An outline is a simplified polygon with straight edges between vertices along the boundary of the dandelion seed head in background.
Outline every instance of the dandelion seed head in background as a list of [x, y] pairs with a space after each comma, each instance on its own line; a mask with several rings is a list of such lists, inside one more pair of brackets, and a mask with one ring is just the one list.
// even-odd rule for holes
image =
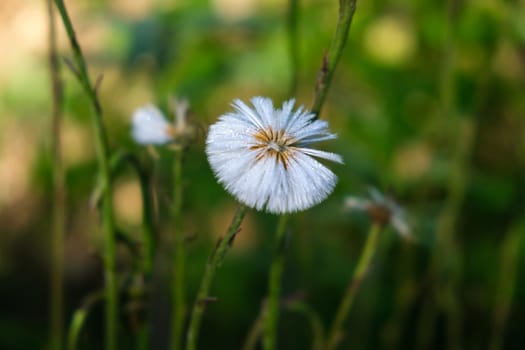
[[152, 105], [148, 105], [136, 109], [133, 114], [132, 125], [132, 136], [136, 143], [147, 145], [160, 145], [165, 144], [173, 140], [174, 136], [172, 131], [173, 127], [166, 119], [162, 112], [156, 107]]
[[153, 105], [147, 105], [136, 109], [133, 114], [132, 121], [132, 136], [135, 142], [144, 145], [163, 145], [169, 143], [173, 143], [181, 145], [187, 144], [194, 139], [196, 131], [194, 125], [188, 120], [189, 110], [189, 104], [187, 100], [174, 97], [170, 101], [170, 106], [175, 116], [174, 122], [169, 122], [160, 109]]
[[375, 188], [371, 187], [369, 190], [369, 198], [364, 198], [353, 196], [349, 196], [345, 199], [344, 206], [345, 210], [350, 210], [366, 212], [374, 222], [381, 224], [383, 226], [390, 224], [404, 239], [412, 239], [411, 228], [406, 217], [405, 210], [393, 199], [383, 194]]
[[218, 122], [210, 126], [206, 144], [208, 160], [218, 180], [230, 193], [247, 206], [277, 214], [300, 211], [311, 207], [323, 201], [333, 190], [337, 181], [335, 174], [313, 157], [320, 158], [342, 163], [342, 159], [338, 154], [317, 150], [309, 147], [312, 143], [336, 138], [335, 134], [329, 132], [327, 122], [315, 119], [313, 114], [300, 107], [293, 112], [295, 100], [290, 100], [284, 103], [281, 109], [275, 109], [270, 98], [255, 97], [251, 100], [253, 109], [238, 99], [233, 102], [234, 111], [221, 116]]

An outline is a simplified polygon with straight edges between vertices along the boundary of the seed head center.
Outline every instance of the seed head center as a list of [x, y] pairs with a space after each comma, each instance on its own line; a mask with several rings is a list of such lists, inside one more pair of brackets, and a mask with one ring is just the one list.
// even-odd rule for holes
[[292, 154], [292, 146], [295, 142], [294, 138], [286, 134], [284, 130], [275, 131], [271, 127], [266, 129], [260, 129], [253, 135], [257, 143], [249, 149], [260, 151], [256, 159], [261, 159], [268, 156], [273, 157], [279, 162], [281, 162], [286, 169], [289, 158]]

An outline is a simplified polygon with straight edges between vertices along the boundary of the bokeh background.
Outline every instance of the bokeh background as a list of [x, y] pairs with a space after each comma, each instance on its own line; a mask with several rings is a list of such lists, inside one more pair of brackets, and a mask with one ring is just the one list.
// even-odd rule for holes
[[[293, 215], [283, 289], [283, 299], [301, 301], [304, 308], [282, 307], [279, 341], [281, 349], [308, 349], [316, 333], [310, 327], [317, 320], [328, 327], [358, 258], [370, 223], [366, 216], [342, 210], [346, 195], [365, 195], [369, 185], [393, 195], [406, 210], [413, 233], [411, 242], [402, 239], [391, 229], [384, 230], [376, 260], [352, 310], [342, 348], [363, 349], [521, 349], [525, 343], [525, 286], [523, 282], [525, 243], [525, 2], [521, 0], [389, 1], [359, 1], [349, 37], [321, 116], [340, 137], [321, 146], [342, 155], [346, 164], [330, 166], [339, 177], [337, 189], [325, 202], [306, 212]], [[130, 118], [135, 107], [154, 102], [169, 112], [168, 99], [178, 95], [190, 100], [194, 119], [203, 131], [229, 108], [233, 98], [247, 99], [257, 95], [272, 97], [277, 105], [292, 96], [307, 107], [311, 104], [317, 75], [337, 21], [337, 1], [299, 0], [297, 14], [297, 61], [290, 56], [289, 3], [283, 0], [78, 0], [66, 2], [93, 77], [104, 74], [99, 92], [112, 151], [125, 148], [139, 155], [152, 172], [157, 193], [157, 225], [158, 229], [157, 288], [153, 295], [154, 349], [166, 349], [169, 329], [169, 252], [161, 247], [170, 240], [171, 224], [167, 216], [171, 192], [171, 150], [151, 150], [135, 145], [130, 136]], [[48, 63], [48, 22], [45, 0], [0, 1], [0, 331], [0, 349], [45, 349], [48, 343], [51, 210], [51, 93]], [[67, 193], [65, 296], [66, 322], [87, 297], [102, 287], [99, 218], [90, 201], [97, 173], [89, 103], [69, 70], [62, 64], [65, 92], [63, 146]], [[250, 211], [233, 248], [217, 276], [212, 293], [218, 300], [205, 313], [200, 343], [202, 349], [240, 349], [260, 310], [266, 291], [267, 270], [272, 256], [276, 216]], [[235, 212], [236, 203], [214, 179], [204, 155], [204, 135], [186, 153], [184, 169], [185, 186], [184, 221], [188, 237], [188, 303], [192, 303], [207, 255]], [[119, 229], [132, 235], [139, 235], [142, 210], [138, 182], [125, 168], [115, 182], [114, 201]], [[81, 338], [81, 349], [97, 349], [102, 345], [102, 305], [94, 305]], [[122, 279], [130, 268], [130, 256], [122, 245], [118, 251]], [[58, 20], [60, 56], [71, 57], [62, 25]], [[124, 307], [121, 333], [125, 340], [131, 332]]]

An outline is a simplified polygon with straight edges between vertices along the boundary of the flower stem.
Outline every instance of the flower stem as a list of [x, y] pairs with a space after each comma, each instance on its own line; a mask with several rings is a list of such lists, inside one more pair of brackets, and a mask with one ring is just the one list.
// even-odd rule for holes
[[353, 304], [353, 302], [370, 267], [374, 255], [378, 246], [378, 239], [381, 229], [381, 225], [377, 223], [373, 223], [370, 229], [365, 245], [360, 257], [352, 278], [338, 308], [328, 337], [326, 350], [331, 350], [335, 349], [341, 340], [343, 335], [343, 324]]
[[456, 227], [460, 217], [470, 170], [470, 159], [475, 140], [476, 126], [474, 119], [462, 116], [458, 108], [457, 60], [458, 46], [456, 33], [462, 16], [462, 1], [448, 0], [445, 6], [446, 23], [444, 36], [445, 40], [442, 63], [440, 74], [440, 99], [443, 130], [452, 130], [452, 134], [446, 135], [456, 142], [453, 147], [454, 152], [451, 161], [450, 175], [447, 182], [447, 197], [436, 223], [435, 243], [433, 248], [429, 272], [432, 277], [436, 279], [436, 288], [433, 289], [422, 314], [425, 318], [420, 323], [421, 327], [420, 338], [418, 342], [421, 347], [425, 348], [433, 344], [438, 336], [436, 327], [439, 317], [444, 317], [447, 348], [453, 350], [461, 349], [462, 319], [462, 312], [459, 297], [459, 286], [462, 276], [462, 260], [461, 247], [457, 238]]
[[266, 310], [263, 341], [264, 349], [267, 350], [272, 350], [276, 348], [277, 336], [277, 330], [279, 310], [279, 299], [281, 287], [281, 282], [284, 265], [284, 257], [286, 238], [285, 232], [288, 218], [288, 215], [285, 214], [280, 216], [276, 233], [276, 252], [270, 267], [268, 286], [268, 298]]
[[202, 315], [209, 301], [209, 291], [216, 271], [223, 261], [226, 254], [233, 243], [235, 237], [239, 230], [243, 219], [247, 211], [246, 207], [241, 205], [238, 209], [224, 237], [220, 237], [214, 249], [209, 257], [206, 265], [204, 274], [201, 281], [197, 297], [192, 310], [190, 323], [188, 328], [186, 350], [196, 350], [198, 334]]
[[142, 216], [142, 239], [141, 244], [142, 248], [140, 256], [141, 257], [140, 268], [146, 279], [150, 278], [152, 271], [154, 251], [155, 250], [154, 241], [154, 235], [153, 202], [150, 186], [150, 178], [148, 173], [140, 161], [134, 154], [124, 150], [114, 152], [110, 160], [110, 169], [112, 181], [119, 171], [119, 169], [127, 163], [135, 172], [139, 182], [141, 193], [141, 198], [143, 207]]
[[[149, 174], [141, 164], [138, 158], [132, 153], [125, 151], [114, 152], [110, 161], [110, 166], [112, 179], [113, 181], [120, 168], [124, 163], [128, 163], [136, 173], [140, 186], [143, 209], [142, 216], [142, 240], [140, 245], [139, 264], [140, 270], [146, 283], [150, 281], [153, 267], [153, 261], [155, 248], [154, 243], [154, 235], [153, 202], [150, 186], [150, 181]], [[149, 331], [147, 322], [148, 316], [146, 312], [145, 319], [137, 336], [137, 349], [144, 350], [148, 349], [149, 341]]]
[[172, 307], [172, 317], [171, 350], [176, 350], [181, 348], [182, 344], [182, 332], [184, 323], [185, 309], [185, 249], [184, 234], [182, 226], [182, 211], [183, 189], [182, 177], [183, 149], [175, 151], [174, 168], [174, 177], [173, 218], [174, 225], [173, 250], [174, 254], [173, 265]]
[[[138, 161], [135, 165], [141, 187], [141, 191], [143, 207], [142, 232], [142, 255], [141, 268], [146, 282], [150, 282], [153, 268], [154, 250], [155, 250], [154, 241], [153, 207], [151, 191], [150, 190], [149, 176], [145, 170], [140, 167]], [[144, 322], [139, 332], [138, 341], [138, 349], [143, 350], [147, 350], [149, 347], [149, 314], [147, 311]]]
[[331, 83], [336, 66], [339, 60], [347, 40], [349, 30], [356, 7], [356, 0], [339, 0], [339, 9], [338, 20], [335, 33], [328, 51], [323, 57], [322, 66], [318, 74], [314, 97], [314, 101], [311, 110], [315, 115], [319, 116], [323, 104], [328, 90]]
[[290, 64], [290, 81], [289, 92], [290, 96], [295, 95], [297, 87], [298, 79], [299, 66], [298, 43], [298, 7], [299, 0], [289, 0], [288, 5], [288, 10], [287, 27], [288, 37]]
[[62, 160], [61, 143], [63, 96], [63, 86], [60, 74], [60, 69], [57, 51], [57, 37], [54, 10], [52, 0], [47, 0], [48, 9], [49, 31], [49, 65], [51, 81], [52, 101], [51, 111], [52, 115], [52, 125], [51, 130], [53, 169], [53, 203], [52, 210], [53, 225], [51, 243], [51, 251], [50, 316], [50, 345], [52, 350], [61, 350], [63, 347], [63, 301], [64, 297], [63, 284], [64, 262], [64, 236], [65, 214], [65, 194], [64, 171]]
[[250, 329], [245, 340], [243, 345], [242, 350], [256, 350], [258, 342], [262, 333], [264, 324], [264, 316], [266, 311], [266, 307], [264, 304], [261, 308], [260, 312]]
[[78, 339], [86, 320], [93, 305], [99, 301], [103, 299], [103, 292], [95, 292], [87, 297], [84, 301], [82, 306], [77, 309], [74, 313], [71, 320], [68, 333], [67, 346], [67, 350], [76, 350], [78, 346]]
[[515, 294], [519, 263], [520, 259], [520, 251], [523, 247], [525, 240], [525, 220], [521, 219], [517, 224], [512, 225], [503, 242], [501, 248], [499, 272], [500, 277], [497, 285], [497, 289], [492, 326], [492, 335], [489, 350], [499, 350], [503, 348], [505, 335], [505, 326], [508, 321], [512, 304], [513, 298]]
[[303, 302], [299, 301], [288, 303], [284, 306], [287, 310], [296, 312], [301, 314], [306, 317], [310, 324], [311, 330], [311, 350], [322, 350], [323, 346], [324, 333], [323, 324], [318, 314], [307, 304]]
[[89, 77], [84, 57], [80, 46], [78, 42], [70, 19], [63, 0], [55, 0], [55, 4], [59, 12], [70, 42], [74, 57], [74, 72], [85, 93], [92, 103], [93, 111], [93, 122], [98, 160], [103, 194], [102, 216], [103, 218], [104, 252], [105, 295], [106, 307], [105, 313], [106, 321], [106, 350], [117, 350], [117, 326], [118, 304], [118, 293], [116, 280], [115, 257], [115, 242], [114, 215], [112, 205], [112, 196], [109, 163], [109, 149], [102, 116], [102, 109], [97, 94], [96, 87], [93, 86]]

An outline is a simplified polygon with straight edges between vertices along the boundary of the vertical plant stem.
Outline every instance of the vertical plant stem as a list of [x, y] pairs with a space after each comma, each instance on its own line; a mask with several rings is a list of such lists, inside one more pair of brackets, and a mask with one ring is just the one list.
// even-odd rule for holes
[[290, 82], [289, 93], [292, 97], [295, 93], [297, 88], [299, 67], [298, 38], [298, 14], [299, 0], [289, 0], [288, 5], [288, 19], [287, 23], [288, 39], [289, 48], [290, 66]]
[[343, 336], [343, 325], [351, 308], [362, 283], [370, 267], [374, 255], [378, 246], [378, 240], [381, 230], [381, 225], [377, 223], [373, 223], [370, 229], [365, 245], [358, 262], [351, 280], [342, 299], [331, 327], [327, 341], [326, 350], [334, 350], [340, 342]]
[[260, 310], [259, 314], [251, 327], [245, 340], [243, 345], [242, 350], [256, 350], [258, 342], [263, 331], [264, 321], [264, 317], [266, 310], [266, 305], [263, 305]]
[[99, 301], [103, 298], [103, 292], [96, 292], [92, 294], [87, 296], [84, 301], [82, 306], [75, 310], [73, 314], [72, 319], [69, 325], [68, 335], [67, 340], [67, 350], [76, 350], [78, 346], [79, 337], [82, 330], [88, 317], [92, 307]]
[[[153, 268], [154, 250], [155, 250], [154, 241], [154, 232], [153, 209], [152, 197], [150, 189], [150, 183], [148, 174], [139, 164], [137, 160], [135, 165], [138, 176], [141, 189], [141, 194], [143, 207], [142, 230], [142, 254], [141, 269], [145, 280], [148, 285], [150, 282]], [[137, 346], [137, 349], [142, 350], [147, 350], [149, 347], [149, 307], [146, 306], [146, 312], [144, 322], [139, 331]], [[147, 296], [145, 300], [150, 300]]]
[[103, 193], [102, 211], [104, 244], [104, 259], [105, 293], [106, 308], [105, 312], [106, 334], [105, 344], [107, 350], [113, 350], [117, 349], [118, 292], [117, 288], [115, 259], [115, 240], [114, 217], [112, 205], [112, 196], [109, 163], [109, 150], [107, 138], [103, 122], [101, 106], [97, 94], [96, 87], [91, 83], [82, 51], [75, 34], [74, 29], [63, 1], [61, 0], [54, 0], [67, 33], [73, 53], [75, 66], [74, 71], [85, 93], [92, 103], [93, 113], [93, 123], [99, 168]]
[[151, 276], [153, 268], [153, 263], [155, 247], [154, 240], [154, 233], [153, 208], [152, 197], [150, 187], [149, 175], [142, 169], [138, 169], [139, 180], [141, 189], [141, 194], [143, 207], [142, 230], [142, 244], [143, 248], [142, 265], [142, 271], [146, 279], [149, 280]]
[[198, 334], [203, 313], [209, 301], [209, 291], [216, 271], [223, 261], [227, 252], [233, 244], [234, 239], [246, 214], [247, 210], [246, 206], [240, 205], [224, 236], [219, 239], [214, 249], [208, 259], [203, 277], [202, 277], [197, 297], [193, 306], [187, 334], [186, 350], [196, 350], [197, 344]]
[[49, 63], [51, 82], [52, 102], [51, 111], [52, 117], [51, 138], [52, 142], [53, 180], [53, 204], [52, 209], [53, 213], [52, 218], [51, 258], [50, 325], [50, 345], [52, 350], [61, 350], [63, 347], [63, 305], [64, 293], [63, 289], [64, 259], [65, 201], [65, 194], [64, 171], [62, 159], [61, 145], [62, 131], [63, 86], [60, 74], [60, 69], [57, 50], [57, 37], [54, 10], [52, 0], [47, 0], [47, 5], [49, 24]]
[[142, 165], [140, 161], [134, 154], [123, 150], [121, 150], [113, 153], [110, 162], [111, 177], [113, 181], [121, 167], [127, 163], [133, 169], [137, 176], [139, 182], [141, 193], [141, 198], [143, 207], [142, 214], [142, 238], [141, 245], [142, 247], [140, 255], [140, 269], [145, 277], [149, 278], [152, 272], [154, 252], [155, 248], [154, 241], [154, 227], [152, 195], [150, 188], [150, 178], [148, 173]]
[[505, 326], [509, 316], [513, 297], [515, 292], [518, 272], [518, 267], [520, 251], [525, 241], [525, 221], [521, 220], [518, 224], [513, 225], [507, 234], [501, 248], [500, 268], [499, 279], [497, 289], [494, 313], [493, 316], [492, 335], [489, 350], [498, 350], [502, 349], [504, 344]]
[[183, 184], [182, 182], [183, 149], [175, 151], [174, 168], [174, 186], [173, 209], [174, 236], [173, 241], [174, 247], [173, 272], [172, 301], [172, 322], [171, 345], [171, 350], [176, 350], [182, 348], [182, 334], [184, 322], [185, 310], [185, 255], [185, 244], [182, 220]]
[[311, 350], [320, 350], [323, 348], [324, 332], [323, 324], [318, 314], [310, 307], [306, 303], [299, 301], [286, 303], [285, 308], [290, 311], [292, 311], [303, 314], [308, 320], [310, 324], [311, 330]]
[[264, 321], [264, 329], [263, 344], [265, 350], [274, 350], [276, 347], [279, 310], [279, 305], [281, 286], [282, 275], [284, 267], [284, 256], [286, 245], [286, 227], [288, 219], [288, 215], [284, 214], [279, 217], [276, 234], [276, 252], [271, 264], [268, 285], [268, 297], [266, 311]]
[[[463, 1], [449, 0], [446, 5], [447, 22], [445, 36], [445, 45], [443, 52], [443, 65], [441, 71], [441, 88], [440, 95], [443, 125], [457, 125], [453, 130], [454, 134], [449, 136], [457, 141], [452, 160], [452, 168], [447, 186], [448, 194], [444, 207], [438, 218], [436, 228], [436, 240], [432, 258], [432, 264], [436, 270], [437, 284], [435, 291], [437, 311], [445, 315], [447, 348], [453, 350], [461, 349], [462, 318], [458, 295], [462, 272], [462, 261], [461, 248], [457, 237], [456, 226], [460, 216], [469, 174], [469, 162], [475, 138], [476, 124], [471, 118], [462, 118], [457, 107], [456, 61], [457, 47], [455, 32], [459, 24]], [[428, 332], [429, 337], [425, 342], [427, 346], [434, 343], [437, 315], [433, 312], [431, 303], [429, 326]]]
[[356, 7], [356, 0], [339, 0], [339, 9], [338, 20], [335, 33], [328, 51], [323, 57], [322, 65], [318, 75], [315, 88], [314, 99], [311, 110], [318, 118], [325, 99], [337, 65], [347, 40], [349, 30]]
[[[123, 163], [128, 163], [136, 173], [139, 182], [141, 193], [142, 207], [142, 240], [140, 246], [139, 260], [138, 267], [147, 285], [150, 280], [152, 274], [154, 253], [155, 248], [154, 243], [154, 235], [153, 202], [150, 186], [150, 178], [148, 173], [135, 155], [126, 151], [113, 152], [110, 162], [110, 169], [113, 181]], [[146, 311], [145, 320], [138, 332], [136, 344], [138, 350], [144, 350], [148, 349], [149, 343], [149, 326], [147, 320], [149, 316]]]
[[[443, 130], [451, 130], [459, 133], [453, 136], [447, 135], [457, 141], [451, 174], [447, 185], [448, 195], [444, 207], [437, 220], [436, 227], [436, 239], [433, 249], [429, 272], [430, 278], [436, 279], [437, 287], [431, 290], [430, 295], [422, 309], [418, 345], [423, 348], [428, 348], [434, 343], [437, 317], [439, 313], [443, 313], [446, 318], [446, 335], [449, 349], [457, 349], [459, 339], [457, 335], [459, 331], [459, 309], [457, 304], [456, 291], [460, 278], [460, 270], [461, 256], [455, 233], [455, 228], [463, 198], [466, 179], [465, 173], [466, 169], [467, 151], [470, 147], [470, 127], [466, 122], [461, 126], [458, 112], [456, 108], [456, 41], [455, 34], [458, 21], [458, 10], [461, 5], [462, 1], [448, 0], [445, 5], [445, 22], [444, 43], [440, 73], [440, 99]], [[461, 128], [446, 128], [452, 123]]]

